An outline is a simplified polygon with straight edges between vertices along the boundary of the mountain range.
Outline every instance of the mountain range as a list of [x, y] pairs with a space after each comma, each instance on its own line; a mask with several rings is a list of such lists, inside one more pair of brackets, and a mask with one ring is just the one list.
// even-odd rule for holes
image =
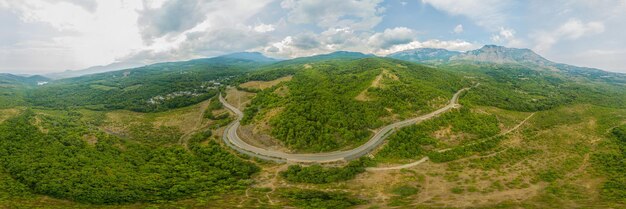
[[[529, 49], [507, 48], [507, 47], [492, 45], [485, 45], [482, 48], [465, 52], [453, 51], [437, 48], [420, 48], [407, 50], [393, 53], [384, 57], [431, 65], [452, 64], [456, 63], [495, 64], [516, 64], [551, 71], [562, 71], [585, 76], [603, 77], [622, 76], [622, 74], [603, 71], [599, 69], [575, 66], [553, 62], [541, 56]], [[259, 52], [240, 52], [209, 58], [196, 59], [184, 62], [190, 63], [209, 62], [219, 62], [227, 60], [244, 60], [267, 64], [283, 61], [297, 63], [333, 59], [354, 59], [370, 57], [375, 57], [375, 55], [369, 54], [365, 54], [358, 52], [338, 51], [327, 54], [323, 54], [306, 57], [284, 60], [268, 57]], [[133, 62], [117, 62], [103, 66], [96, 66], [80, 70], [70, 70], [62, 72], [45, 74], [43, 76], [54, 80], [59, 79], [76, 77], [119, 70], [128, 69], [145, 66], [145, 63]]]

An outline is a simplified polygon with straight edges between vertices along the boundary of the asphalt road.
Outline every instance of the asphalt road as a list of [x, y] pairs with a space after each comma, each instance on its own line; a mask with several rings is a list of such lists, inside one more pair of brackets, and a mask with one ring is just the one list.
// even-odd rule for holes
[[373, 150], [377, 147], [390, 135], [398, 129], [404, 127], [432, 118], [451, 109], [459, 107], [458, 100], [461, 93], [470, 88], [463, 88], [454, 94], [446, 106], [424, 115], [398, 122], [385, 126], [375, 133], [367, 142], [360, 146], [350, 150], [321, 153], [299, 154], [284, 153], [279, 151], [269, 150], [253, 146], [245, 142], [238, 136], [237, 131], [240, 125], [240, 121], [243, 117], [243, 113], [238, 109], [226, 102], [220, 93], [219, 98], [220, 102], [237, 116], [237, 119], [227, 126], [224, 131], [223, 139], [226, 144], [233, 149], [241, 153], [254, 157], [279, 162], [319, 163], [341, 161], [347, 161], [355, 159], [365, 155]]

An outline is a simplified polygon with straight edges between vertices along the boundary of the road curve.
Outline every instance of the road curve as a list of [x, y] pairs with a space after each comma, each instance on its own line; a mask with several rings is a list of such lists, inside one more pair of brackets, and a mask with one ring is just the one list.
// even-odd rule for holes
[[460, 89], [456, 92], [445, 107], [436, 110], [430, 113], [388, 125], [382, 128], [373, 135], [367, 142], [360, 146], [350, 150], [321, 153], [299, 154], [294, 154], [260, 148], [251, 145], [242, 140], [236, 132], [240, 125], [240, 121], [243, 117], [243, 112], [226, 102], [220, 93], [219, 98], [220, 102], [237, 116], [236, 120], [229, 124], [225, 129], [223, 135], [223, 139], [226, 145], [239, 152], [257, 158], [279, 162], [317, 163], [333, 162], [338, 161], [347, 161], [355, 159], [365, 155], [380, 145], [384, 140], [388, 136], [398, 129], [404, 127], [432, 118], [451, 109], [459, 107], [458, 100], [460, 94], [471, 87]]

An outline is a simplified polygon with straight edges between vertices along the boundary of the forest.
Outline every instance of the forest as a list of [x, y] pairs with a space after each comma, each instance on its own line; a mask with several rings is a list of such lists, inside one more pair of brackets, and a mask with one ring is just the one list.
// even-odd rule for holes
[[[42, 118], [40, 114], [27, 110], [22, 114], [3, 123], [0, 127], [0, 168], [18, 182], [10, 185], [3, 185], [9, 194], [18, 194], [26, 191], [79, 202], [98, 204], [115, 204], [141, 202], [154, 202], [184, 198], [191, 196], [218, 194], [247, 187], [251, 175], [259, 171], [257, 166], [240, 159], [226, 151], [218, 144], [212, 141], [205, 145], [197, 143], [206, 139], [207, 134], [195, 136], [191, 143], [189, 152], [180, 146], [156, 147], [124, 140], [89, 128], [81, 122], [81, 114], [76, 112], [66, 112], [58, 115]], [[95, 144], [89, 144], [83, 138], [87, 136], [97, 137]], [[34, 121], [40, 121], [38, 125], [33, 125]]]
[[[289, 88], [290, 94], [285, 97], [276, 95], [273, 88], [260, 91], [245, 111], [244, 124], [253, 122], [255, 117], [263, 117], [263, 110], [279, 106], [284, 107], [284, 111], [270, 120], [273, 136], [282, 141], [291, 148], [303, 151], [311, 152], [328, 151], [360, 144], [371, 135], [371, 130], [386, 124], [380, 118], [393, 115], [404, 118], [433, 110], [445, 104], [452, 94], [462, 87], [463, 83], [454, 75], [417, 65], [400, 61], [380, 58], [367, 58], [353, 61], [330, 61], [316, 63], [309, 68], [294, 71], [294, 78], [285, 84]], [[382, 73], [384, 69], [390, 71], [399, 79], [383, 79], [382, 84], [387, 88], [369, 87], [375, 78]], [[368, 101], [360, 101], [354, 98], [364, 90], [374, 99]], [[397, 65], [405, 66], [400, 69]]]
[[364, 172], [366, 167], [370, 167], [375, 165], [371, 158], [365, 157], [361, 157], [360, 159], [349, 162], [348, 164], [342, 167], [324, 167], [318, 164], [311, 165], [311, 166], [304, 167], [300, 165], [292, 165], [288, 167], [288, 169], [279, 174], [289, 182], [298, 183], [306, 183], [321, 184], [330, 183], [349, 180], [355, 178], [357, 174]]

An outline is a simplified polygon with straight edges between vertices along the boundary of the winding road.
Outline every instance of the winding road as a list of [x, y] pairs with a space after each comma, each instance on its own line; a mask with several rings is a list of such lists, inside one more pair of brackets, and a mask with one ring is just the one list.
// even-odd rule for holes
[[237, 116], [236, 120], [229, 124], [224, 130], [223, 139], [226, 144], [233, 149], [241, 153], [257, 158], [279, 162], [317, 163], [322, 163], [340, 161], [347, 161], [355, 159], [365, 155], [373, 150], [377, 147], [390, 135], [398, 129], [404, 127], [432, 118], [451, 109], [460, 107], [458, 100], [461, 93], [471, 88], [470, 87], [459, 90], [455, 93], [446, 106], [424, 115], [391, 124], [384, 127], [377, 131], [367, 142], [360, 146], [350, 150], [321, 153], [299, 154], [294, 154], [260, 148], [251, 145], [242, 140], [236, 132], [240, 125], [240, 121], [243, 117], [243, 112], [226, 102], [220, 93], [219, 98], [220, 102]]

